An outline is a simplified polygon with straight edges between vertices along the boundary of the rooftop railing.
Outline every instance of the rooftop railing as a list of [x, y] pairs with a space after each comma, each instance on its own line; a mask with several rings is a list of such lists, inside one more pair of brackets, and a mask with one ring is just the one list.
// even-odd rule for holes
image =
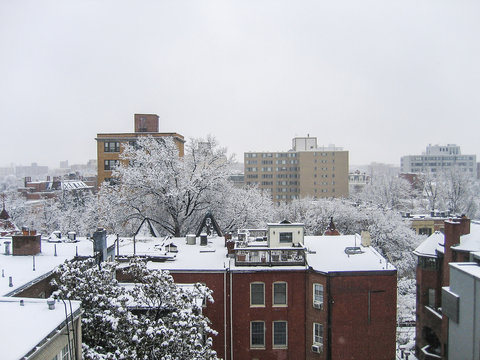
[[262, 248], [235, 248], [235, 265], [238, 266], [301, 266], [305, 265], [305, 248], [301, 247], [288, 249]]

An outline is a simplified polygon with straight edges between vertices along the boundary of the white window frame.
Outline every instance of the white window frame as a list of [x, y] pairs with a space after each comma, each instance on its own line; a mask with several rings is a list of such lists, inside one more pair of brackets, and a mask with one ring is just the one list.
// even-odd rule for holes
[[[251, 282], [250, 285], [250, 307], [265, 307], [265, 283], [263, 282]], [[263, 303], [261, 304], [253, 304], [252, 301], [252, 294], [253, 296], [252, 287], [254, 285], [263, 285]]]
[[[324, 288], [323, 284], [318, 283], [314, 283], [313, 286], [313, 303], [318, 302], [323, 305], [324, 301]], [[317, 297], [317, 293], [316, 289], [317, 285], [321, 290], [321, 298], [319, 294]]]
[[[265, 326], [265, 322], [260, 320], [250, 321], [250, 348], [255, 349], [265, 349], [265, 335], [266, 331]], [[256, 344], [254, 345], [252, 341], [253, 339], [253, 324], [256, 323], [262, 323], [263, 327], [263, 344]]]
[[[282, 348], [280, 349], [284, 349], [288, 348], [288, 322], [285, 320], [277, 320], [272, 322], [272, 348], [277, 349]], [[285, 325], [285, 343], [283, 344], [275, 344], [275, 324], [279, 324], [280, 323], [284, 323]]]
[[[314, 346], [315, 345], [323, 345], [324, 335], [323, 336], [324, 332], [323, 324], [313, 322], [313, 338], [312, 338]], [[321, 331], [321, 336], [319, 333], [317, 336], [316, 331], [317, 327], [319, 331], [320, 329]]]
[[[284, 307], [288, 306], [288, 286], [287, 282], [283, 281], [277, 281], [272, 284], [272, 306], [275, 307]], [[285, 302], [283, 303], [275, 303], [275, 285], [277, 284], [285, 284]]]

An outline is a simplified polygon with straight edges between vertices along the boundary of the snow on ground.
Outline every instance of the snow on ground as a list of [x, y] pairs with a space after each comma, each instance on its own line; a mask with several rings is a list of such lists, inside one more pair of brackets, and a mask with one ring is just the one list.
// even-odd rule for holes
[[[396, 355], [397, 359], [401, 359], [406, 360], [405, 351], [409, 352], [408, 360], [417, 360], [414, 349], [415, 347], [415, 326], [410, 327], [397, 327], [397, 350]], [[407, 339], [409, 341], [405, 344], [401, 344], [398, 342], [398, 338]], [[403, 348], [404, 354], [403, 359], [401, 356]]]

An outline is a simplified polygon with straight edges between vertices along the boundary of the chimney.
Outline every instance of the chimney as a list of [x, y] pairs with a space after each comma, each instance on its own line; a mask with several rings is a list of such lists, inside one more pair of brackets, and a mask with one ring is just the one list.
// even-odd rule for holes
[[232, 240], [232, 232], [229, 232], [224, 235], [225, 241], [225, 246], [227, 246], [227, 242], [230, 240]]
[[93, 234], [94, 246], [94, 252], [96, 253], [100, 253], [100, 262], [105, 261], [107, 257], [107, 249], [106, 234], [106, 230], [102, 228], [98, 228]]
[[134, 114], [135, 132], [135, 133], [144, 132], [153, 132], [158, 133], [159, 129], [159, 116], [155, 114]]
[[27, 228], [22, 228], [22, 235], [16, 235], [12, 236], [12, 252], [14, 256], [31, 255], [35, 255], [41, 253], [41, 235], [39, 234], [37, 235], [35, 230], [30, 230]]
[[464, 215], [462, 215], [460, 219], [461, 227], [461, 235], [471, 234], [470, 233], [470, 219], [468, 218]]
[[362, 231], [361, 234], [361, 242], [362, 246], [367, 247], [369, 247], [371, 244], [371, 240], [370, 233], [367, 231]]
[[442, 286], [449, 286], [449, 263], [453, 261], [453, 252], [452, 248], [460, 243], [460, 237], [462, 234], [462, 227], [463, 227], [461, 222], [456, 222], [452, 220], [448, 220], [444, 222], [444, 244], [443, 275]]

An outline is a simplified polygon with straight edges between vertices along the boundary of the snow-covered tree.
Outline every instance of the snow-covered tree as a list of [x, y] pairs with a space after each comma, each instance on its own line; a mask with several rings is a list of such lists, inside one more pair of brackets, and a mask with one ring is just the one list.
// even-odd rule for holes
[[431, 172], [420, 175], [420, 180], [423, 185], [423, 195], [428, 201], [428, 210], [432, 211], [436, 210], [438, 205], [441, 191], [441, 183]]
[[227, 183], [230, 161], [226, 156], [226, 150], [219, 147], [212, 137], [204, 141], [200, 139], [193, 139], [186, 144], [184, 157], [179, 156], [179, 151], [173, 140], [169, 138], [162, 138], [142, 137], [137, 140], [135, 145], [126, 145], [122, 154], [123, 163], [114, 171], [114, 175], [118, 180], [118, 184], [103, 186], [111, 189], [110, 193], [115, 194], [114, 202], [116, 206], [120, 206], [123, 215], [120, 222], [126, 223], [132, 220], [139, 222], [146, 217], [153, 219], [166, 231], [175, 236], [180, 236], [194, 229], [198, 224], [201, 218], [209, 210], [215, 213], [218, 208], [225, 200], [226, 193], [230, 188]]
[[210, 336], [217, 333], [209, 327], [209, 321], [201, 312], [201, 299], [206, 298], [212, 300], [210, 290], [199, 284], [190, 289], [183, 289], [177, 286], [168, 272], [157, 270], [149, 270], [143, 261], [134, 260], [123, 270], [126, 276], [132, 280], [129, 286], [121, 286], [115, 278], [117, 267], [115, 263], [103, 263], [98, 267], [92, 259], [62, 264], [57, 271], [58, 279], [53, 282], [58, 288], [54, 295], [62, 299], [81, 300], [83, 309], [82, 320], [82, 333], [85, 359], [140, 359], [144, 360], [157, 359], [175, 360], [192, 359], [217, 359], [216, 353], [212, 349], [212, 340]]
[[361, 233], [361, 231], [369, 231], [371, 236], [373, 246], [384, 256], [391, 260], [398, 269], [401, 276], [413, 277], [416, 260], [411, 253], [421, 240], [410, 227], [409, 223], [405, 222], [398, 211], [374, 206], [359, 205], [346, 200], [338, 199], [300, 199], [279, 207], [278, 218], [283, 218], [293, 221], [305, 223], [306, 235], [322, 235], [333, 217], [336, 228], [343, 234]]
[[413, 196], [413, 191], [410, 183], [406, 180], [396, 175], [389, 173], [384, 173], [371, 178], [371, 182], [364, 187], [362, 191], [358, 196], [361, 201], [375, 204], [384, 208], [402, 210], [409, 208], [409, 203]]
[[455, 214], [465, 214], [472, 217], [476, 212], [473, 189], [474, 185], [473, 180], [470, 175], [462, 171], [458, 167], [454, 167], [441, 174], [440, 179], [443, 184], [442, 194], [443, 200], [448, 210]]
[[230, 184], [231, 188], [221, 195], [223, 200], [219, 206], [216, 216], [220, 226], [225, 232], [231, 231], [233, 232], [241, 228], [254, 228], [265, 227], [267, 222], [271, 221], [274, 217], [274, 206], [270, 196], [264, 193], [255, 187], [235, 188]]

